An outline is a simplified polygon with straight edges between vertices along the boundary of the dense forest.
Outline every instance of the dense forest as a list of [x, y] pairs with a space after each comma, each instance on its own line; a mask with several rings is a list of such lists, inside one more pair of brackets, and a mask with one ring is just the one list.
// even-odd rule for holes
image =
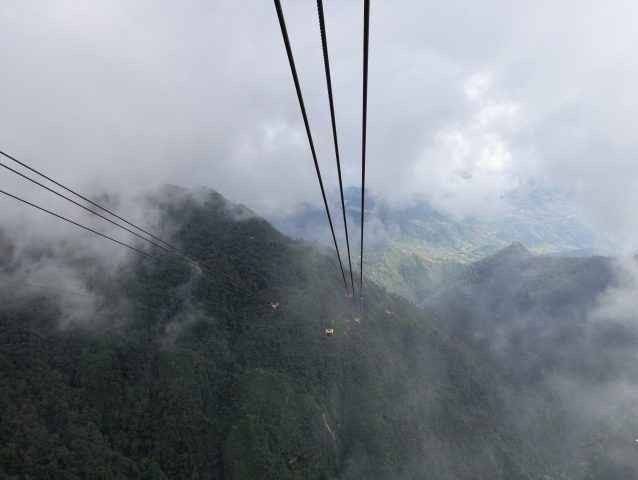
[[583, 478], [602, 479], [638, 478], [638, 458], [636, 454], [638, 431], [638, 370], [635, 359], [638, 343], [635, 308], [637, 258], [614, 259], [599, 256], [583, 257], [561, 257], [533, 254], [520, 244], [514, 244], [500, 252], [453, 272], [438, 291], [423, 302], [424, 307], [445, 319], [446, 330], [453, 338], [483, 352], [501, 374], [502, 384], [508, 386], [506, 405], [520, 434], [542, 446], [543, 453], [558, 478], [579, 479]]
[[[611, 478], [621, 470], [600, 470], [605, 452], [598, 439], [591, 457], [564, 460], [544, 438], [556, 435], [556, 429], [542, 430], [562, 418], [561, 405], [552, 401], [522, 402], [527, 392], [481, 343], [457, 334], [445, 317], [452, 311], [421, 308], [367, 281], [363, 311], [358, 301], [345, 296], [335, 260], [315, 247], [288, 238], [243, 207], [233, 205], [214, 192], [195, 194], [172, 189], [170, 199], [155, 202], [161, 214], [159, 227], [187, 255], [197, 260], [198, 267], [171, 255], [152, 260], [133, 256], [113, 271], [103, 267], [102, 260], [69, 251], [68, 258], [55, 260], [60, 251], [15, 246], [8, 235], [2, 235], [0, 334], [0, 474], [7, 479], [421, 479], [577, 479]], [[31, 266], [60, 261], [78, 273], [84, 288], [71, 312], [65, 298], [73, 294], [56, 285], [15, 289]], [[334, 336], [325, 335], [326, 328], [334, 328]]]

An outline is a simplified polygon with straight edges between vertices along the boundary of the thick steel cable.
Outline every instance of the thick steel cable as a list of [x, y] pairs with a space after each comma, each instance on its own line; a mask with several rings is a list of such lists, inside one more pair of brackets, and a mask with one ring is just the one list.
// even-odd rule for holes
[[365, 178], [366, 154], [367, 109], [368, 81], [368, 61], [369, 39], [369, 28], [370, 0], [364, 0], [364, 26], [363, 49], [363, 95], [362, 118], [362, 166], [361, 189], [361, 219], [360, 254], [360, 294], [363, 299], [363, 261], [364, 239], [364, 223], [365, 201]]
[[45, 179], [57, 186], [74, 195], [102, 211], [116, 218], [133, 228], [147, 235], [151, 238], [174, 250], [177, 250], [177, 248], [141, 227], [129, 221], [103, 206], [91, 200], [86, 196], [66, 186], [47, 175], [25, 163], [19, 160], [13, 156], [1, 150], [0, 151], [0, 155], [1, 155]]
[[333, 224], [327, 200], [311, 132], [304, 103], [299, 80], [294, 60], [282, 9], [281, 7], [280, 0], [274, 0], [280, 26], [285, 47], [290, 66], [293, 79], [308, 139], [321, 192], [330, 228], [335, 249], [344, 283], [345, 288], [347, 293], [348, 287], [346, 277], [337, 242]]
[[352, 293], [354, 296], [354, 285], [349, 236], [344, 197], [340, 157], [336, 124], [334, 103], [331, 79], [328, 48], [323, 5], [323, 0], [317, 0], [317, 6], [321, 36], [325, 71], [330, 110], [336, 162], [337, 168], [342, 212], [347, 250]]

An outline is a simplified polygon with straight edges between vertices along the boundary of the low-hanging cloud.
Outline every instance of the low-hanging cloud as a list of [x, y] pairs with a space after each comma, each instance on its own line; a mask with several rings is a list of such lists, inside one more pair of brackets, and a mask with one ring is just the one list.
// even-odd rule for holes
[[[301, 202], [318, 202], [320, 197], [274, 12], [271, 2], [126, 2], [98, 1], [87, 4], [58, 0], [49, 3], [6, 1], [0, 8], [2, 50], [0, 56], [4, 69], [0, 119], [3, 148], [70, 183], [94, 192], [111, 191], [130, 194], [164, 183], [211, 187], [263, 214], [294, 208]], [[426, 195], [433, 203], [463, 215], [488, 208], [497, 213], [502, 193], [534, 177], [573, 194], [596, 225], [622, 237], [625, 246], [631, 249], [638, 222], [632, 212], [638, 175], [634, 154], [638, 149], [638, 141], [631, 127], [638, 110], [635, 89], [638, 71], [632, 50], [637, 35], [631, 23], [638, 7], [620, 1], [604, 4], [570, 1], [555, 5], [531, 2], [515, 5], [496, 0], [485, 3], [379, 2], [372, 4], [368, 150], [368, 186], [390, 200], [402, 201], [415, 194]], [[361, 2], [327, 3], [326, 11], [345, 184], [359, 184], [361, 92]], [[286, 2], [284, 6], [325, 180], [333, 195], [337, 183], [315, 5], [311, 2]]]

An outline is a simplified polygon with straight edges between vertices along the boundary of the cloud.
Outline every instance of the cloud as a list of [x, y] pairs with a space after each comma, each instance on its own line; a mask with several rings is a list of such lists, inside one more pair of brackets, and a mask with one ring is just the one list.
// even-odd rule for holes
[[590, 317], [593, 322], [604, 323], [612, 320], [628, 327], [634, 330], [638, 331], [638, 317], [636, 312], [638, 312], [638, 264], [635, 259], [629, 259], [625, 258], [616, 260], [615, 265], [615, 270], [617, 279], [614, 285], [607, 289], [597, 300], [596, 308], [591, 312]]
[[[8, 1], [0, 6], [0, 43], [12, 46], [0, 52], [4, 68], [0, 118], [1, 146], [63, 180], [93, 192], [136, 193], [164, 183], [210, 187], [262, 214], [294, 208], [302, 201], [318, 203], [320, 198], [273, 7], [270, 2], [190, 1], [179, 5], [167, 1], [153, 2], [95, 1], [88, 5], [58, 0], [50, 2]], [[632, 249], [638, 222], [631, 208], [638, 196], [638, 140], [631, 125], [638, 112], [638, 69], [632, 49], [637, 35], [631, 23], [638, 7], [621, 1], [606, 3], [566, 1], [557, 6], [532, 1], [518, 4], [495, 0], [473, 4], [465, 2], [375, 2], [372, 8], [367, 182], [372, 191], [398, 202], [418, 193], [459, 214], [471, 213], [478, 207], [497, 211], [502, 193], [534, 177], [573, 194], [599, 228], [622, 236], [625, 246]], [[325, 5], [345, 184], [358, 186], [360, 174], [361, 56], [361, 3], [351, 0]], [[315, 5], [291, 1], [283, 3], [322, 168], [332, 196], [337, 185]]]
[[[103, 296], [90, 287], [92, 283], [94, 288], [106, 274], [114, 271], [113, 265], [108, 265], [96, 252], [86, 248], [81, 242], [71, 245], [63, 241], [45, 245], [36, 239], [32, 239], [26, 245], [24, 237], [10, 238], [0, 230], [0, 237], [4, 252], [10, 252], [10, 255], [3, 256], [0, 265], [0, 287], [2, 304], [9, 309], [29, 305], [37, 311], [38, 307], [32, 307], [44, 299], [51, 301], [55, 308], [51, 315], [55, 317], [58, 326], [65, 328], [73, 324], [77, 325], [94, 326], [103, 319], [98, 314], [104, 302]], [[43, 323], [50, 320], [47, 315], [43, 315]]]

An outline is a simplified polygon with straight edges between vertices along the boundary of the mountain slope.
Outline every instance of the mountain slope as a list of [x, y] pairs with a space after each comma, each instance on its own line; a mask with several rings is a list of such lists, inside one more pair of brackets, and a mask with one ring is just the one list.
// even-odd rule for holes
[[494, 372], [499, 372], [510, 397], [502, 414], [511, 418], [522, 436], [545, 446], [546, 452], [556, 452], [546, 458], [564, 478], [584, 478], [601, 479], [638, 478], [638, 464], [635, 453], [635, 440], [638, 429], [638, 370], [635, 363], [635, 354], [638, 344], [635, 278], [631, 270], [636, 268], [634, 259], [623, 265], [606, 257], [566, 258], [534, 255], [518, 243], [467, 267], [449, 280], [449, 285], [424, 301], [425, 309], [445, 320], [446, 329], [453, 338], [486, 352]]
[[[3, 266], [0, 314], [0, 410], [0, 470], [6, 478], [50, 478], [347, 479], [370, 478], [497, 479], [538, 478], [551, 470], [501, 415], [504, 393], [481, 352], [451, 339], [419, 309], [367, 282], [364, 313], [342, 293], [335, 261], [302, 243], [290, 240], [245, 209], [229, 204], [215, 192], [196, 195], [173, 189], [157, 196], [162, 229], [204, 267], [200, 270], [167, 258], [160, 261], [133, 258], [114, 273], [72, 249], [60, 260], [55, 249], [20, 255], [9, 247]], [[28, 273], [49, 264], [75, 273], [90, 300], [80, 312], [64, 303], [67, 295], [56, 289], [29, 289], [20, 283]], [[328, 327], [336, 329], [333, 338], [323, 334]]]

